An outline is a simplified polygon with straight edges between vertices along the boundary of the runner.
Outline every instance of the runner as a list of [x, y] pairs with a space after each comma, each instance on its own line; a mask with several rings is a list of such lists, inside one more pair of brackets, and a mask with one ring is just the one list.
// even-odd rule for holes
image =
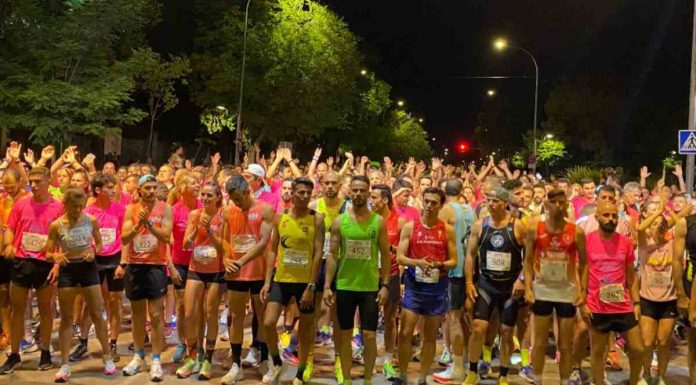
[[[275, 212], [271, 206], [252, 197], [249, 183], [243, 176], [235, 175], [230, 178], [226, 186], [228, 194], [234, 205], [227, 208], [224, 213], [222, 234], [226, 248], [224, 261], [226, 272], [228, 305], [231, 317], [229, 329], [232, 358], [232, 366], [222, 380], [222, 384], [232, 384], [243, 379], [241, 356], [244, 320], [246, 313], [246, 305], [250, 296], [260, 325], [263, 325], [263, 304], [259, 296], [265, 277], [265, 264], [264, 253], [271, 234]], [[260, 342], [262, 365], [268, 360], [268, 349], [266, 343]], [[273, 363], [268, 363], [268, 370], [263, 377], [273, 374]], [[259, 340], [263, 342], [263, 328], [259, 328]], [[263, 366], [259, 365], [260, 371]]]
[[183, 246], [192, 250], [192, 257], [190, 261], [185, 288], [184, 301], [186, 333], [187, 358], [183, 366], [178, 369], [176, 373], [179, 378], [187, 378], [193, 373], [199, 364], [197, 359], [198, 349], [204, 342], [200, 339], [201, 329], [205, 330], [205, 355], [199, 370], [199, 380], [209, 380], [212, 376], [212, 356], [214, 352], [218, 329], [218, 311], [222, 295], [224, 291], [224, 275], [222, 233], [222, 194], [218, 185], [214, 182], [208, 182], [203, 187], [200, 194], [202, 208], [191, 211], [188, 217]]
[[[122, 250], [121, 235], [125, 213], [125, 207], [113, 201], [115, 194], [116, 179], [111, 175], [97, 174], [90, 184], [95, 201], [85, 209], [85, 213], [91, 215], [97, 220], [102, 241], [102, 249], [98, 251], [95, 257], [98, 271], [102, 297], [108, 301], [107, 311], [110, 328], [110, 353], [116, 363], [120, 358], [117, 351], [117, 340], [120, 332], [122, 307], [123, 279], [124, 270], [119, 266], [122, 258]], [[89, 331], [92, 325], [92, 320], [88, 313], [84, 315], [81, 327], [81, 334], [78, 345], [70, 356], [70, 362], [79, 361], [88, 351], [87, 346]]]
[[470, 231], [476, 219], [473, 209], [469, 205], [458, 203], [458, 199], [464, 188], [461, 180], [457, 179], [448, 180], [445, 186], [446, 203], [439, 213], [439, 218], [449, 225], [453, 226], [456, 232], [455, 237], [457, 256], [457, 264], [456, 268], [449, 270], [448, 296], [449, 306], [447, 313], [447, 325], [449, 329], [450, 348], [453, 355], [452, 362], [445, 371], [433, 375], [434, 380], [440, 383], [459, 382], [463, 381], [465, 376], [464, 360], [464, 349], [468, 345], [470, 332], [468, 322], [465, 318], [463, 311], [466, 298], [464, 276], [465, 252]]
[[32, 191], [32, 196], [22, 198], [14, 204], [4, 229], [5, 258], [12, 260], [10, 291], [11, 317], [11, 353], [0, 369], [0, 374], [8, 374], [21, 365], [19, 350], [23, 332], [28, 293], [31, 289], [35, 290], [41, 323], [44, 327], [40, 329], [41, 342], [40, 344], [41, 356], [38, 368], [43, 371], [52, 368], [51, 355], [49, 345], [52, 328], [52, 284], [58, 277], [58, 267], [46, 258], [46, 245], [50, 223], [60, 216], [63, 209], [62, 204], [51, 196], [48, 191], [49, 183], [49, 170], [44, 167], [33, 167], [28, 174], [28, 181]]
[[426, 378], [432, 364], [435, 353], [437, 334], [444, 315], [448, 307], [447, 295], [448, 277], [445, 271], [457, 267], [456, 236], [454, 228], [437, 217], [445, 201], [445, 193], [436, 188], [428, 187], [423, 190], [423, 212], [419, 221], [407, 223], [401, 232], [398, 250], [398, 262], [406, 267], [404, 296], [402, 303], [399, 337], [399, 348], [400, 376], [394, 381], [395, 385], [406, 385], [408, 364], [412, 354], [412, 345], [411, 340], [417, 323], [422, 319], [424, 324], [420, 332], [423, 336], [420, 362], [419, 385], [427, 385]]
[[571, 222], [566, 222], [565, 217], [569, 204], [564, 190], [554, 189], [547, 194], [546, 203], [546, 219], [529, 223], [527, 234], [525, 255], [530, 257], [525, 259], [524, 269], [526, 301], [531, 304], [534, 315], [534, 341], [532, 351], [533, 380], [540, 385], [544, 366], [546, 349], [548, 342], [548, 331], [552, 328], [553, 312], [558, 321], [557, 350], [560, 354], [560, 382], [566, 385], [570, 377], [573, 358], [572, 351], [573, 331], [577, 305], [582, 297], [578, 289], [576, 259], [581, 272], [586, 262], [585, 240], [584, 233]]
[[595, 188], [596, 186], [593, 180], [588, 178], [583, 178], [580, 182], [582, 193], [581, 195], [577, 196], [571, 200], [574, 210], [575, 218], [580, 218], [580, 211], [586, 204], [594, 202], [595, 198]]
[[394, 349], [396, 345], [396, 339], [398, 330], [396, 321], [399, 305], [401, 298], [401, 279], [400, 268], [396, 256], [396, 249], [398, 245], [401, 230], [406, 223], [406, 218], [399, 217], [393, 206], [391, 191], [387, 185], [383, 184], [372, 185], [370, 197], [370, 202], [373, 212], [377, 213], [385, 220], [390, 246], [390, 266], [389, 297], [383, 309], [384, 337], [384, 347], [385, 353], [383, 357], [383, 369], [386, 380], [392, 380], [398, 378], [394, 369]]
[[616, 232], [618, 221], [618, 211], [615, 205], [609, 202], [600, 202], [595, 216], [599, 224], [599, 230], [586, 235], [587, 265], [581, 275], [583, 292], [587, 293], [582, 309], [583, 315], [590, 326], [590, 336], [592, 376], [595, 383], [604, 380], [604, 367], [609, 339], [609, 332], [624, 333], [628, 344], [630, 369], [629, 384], [634, 385], [638, 383], [647, 384], [640, 376], [644, 351], [643, 342], [638, 324], [641, 311], [638, 287], [635, 283], [634, 263], [635, 259], [633, 244], [627, 237]]
[[316, 284], [320, 270], [324, 239], [324, 220], [323, 216], [308, 208], [314, 184], [308, 177], [298, 177], [292, 183], [293, 206], [277, 216], [275, 222], [271, 248], [267, 255], [265, 283], [261, 291], [261, 298], [267, 302], [264, 318], [265, 335], [270, 354], [273, 360], [273, 372], [271, 376], [264, 376], [264, 383], [274, 383], [280, 379], [287, 368], [287, 364], [283, 362], [280, 357], [276, 327], [282, 308], [287, 307], [293, 297], [298, 304], [300, 314], [299, 327], [299, 361], [297, 373], [293, 381], [293, 385], [301, 385], [305, 383], [304, 374], [307, 365], [310, 348], [314, 341], [315, 310], [321, 305], [321, 295], [316, 295]]
[[69, 351], [72, 335], [72, 323], [75, 297], [79, 293], [84, 297], [86, 308], [94, 322], [96, 333], [102, 349], [104, 365], [104, 374], [111, 375], [117, 371], [110, 353], [106, 322], [102, 315], [104, 307], [99, 285], [99, 276], [95, 259], [95, 253], [101, 251], [103, 245], [99, 227], [95, 218], [88, 214], [83, 213], [87, 198], [83, 190], [72, 186], [63, 193], [63, 201], [66, 213], [50, 224], [46, 247], [48, 259], [59, 265], [58, 290], [58, 298], [61, 311], [59, 338], [59, 344], [61, 352], [61, 367], [54, 377], [55, 382], [60, 383], [68, 382], [71, 372], [69, 361]]
[[[480, 377], [477, 371], [478, 359], [481, 354], [484, 337], [488, 330], [489, 322], [496, 308], [500, 315], [501, 327], [500, 340], [501, 361], [499, 385], [508, 385], [508, 375], [512, 345], [512, 333], [516, 323], [518, 302], [516, 298], [520, 295], [513, 292], [513, 286], [518, 279], [522, 269], [522, 250], [524, 238], [524, 230], [522, 224], [505, 211], [509, 198], [509, 193], [500, 186], [488, 192], [486, 202], [490, 216], [478, 220], [472, 229], [468, 244], [466, 266], [466, 278], [468, 306], [473, 312], [472, 334], [469, 341], [469, 374], [464, 383], [468, 385], [478, 384]], [[478, 277], [474, 281], [474, 268], [478, 266]]]
[[[369, 195], [369, 180], [363, 176], [353, 176], [350, 184], [352, 205], [351, 209], [337, 217], [331, 227], [330, 251], [327, 258], [326, 278], [324, 282], [324, 300], [328, 306], [333, 306], [335, 302], [341, 304], [337, 308], [337, 316], [341, 332], [340, 343], [338, 344], [344, 385], [351, 385], [352, 352], [351, 347], [351, 332], [353, 328], [355, 311], [359, 309], [363, 340], [365, 348], [364, 383], [370, 385], [377, 353], [376, 334], [379, 307], [384, 305], [388, 297], [388, 289], [390, 270], [388, 237], [384, 220], [367, 209], [367, 199]], [[336, 291], [335, 295], [330, 285], [336, 276]]]
[[161, 357], [164, 341], [163, 324], [164, 301], [167, 291], [167, 267], [175, 283], [180, 279], [178, 272], [167, 256], [166, 247], [170, 240], [172, 229], [172, 217], [171, 208], [165, 203], [156, 199], [157, 180], [152, 174], [146, 174], [139, 178], [139, 187], [140, 202], [127, 206], [122, 231], [122, 243], [129, 246], [120, 266], [125, 268], [124, 285], [127, 298], [131, 301], [133, 341], [135, 353], [130, 363], [123, 368], [123, 375], [128, 376], [137, 374], [145, 363], [146, 312], [151, 323], [152, 359], [149, 376], [151, 381], [158, 382], [163, 380]]

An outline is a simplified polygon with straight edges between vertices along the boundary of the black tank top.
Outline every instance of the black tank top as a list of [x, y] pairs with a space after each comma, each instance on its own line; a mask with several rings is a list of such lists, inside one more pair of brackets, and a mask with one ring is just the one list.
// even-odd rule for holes
[[686, 268], [684, 272], [684, 279], [689, 282], [693, 282], [693, 267], [696, 263], [696, 214], [693, 214], [686, 217], [685, 216], [687, 229], [685, 239], [685, 247], [688, 256], [687, 260], [687, 264]]
[[492, 285], [498, 285], [502, 284], [506, 286], [513, 284], [518, 277], [522, 269], [522, 264], [523, 246], [518, 243], [514, 234], [515, 218], [512, 216], [506, 226], [502, 228], [496, 228], [492, 227], [489, 216], [483, 219], [481, 235], [479, 241], [479, 281], [488, 283]]

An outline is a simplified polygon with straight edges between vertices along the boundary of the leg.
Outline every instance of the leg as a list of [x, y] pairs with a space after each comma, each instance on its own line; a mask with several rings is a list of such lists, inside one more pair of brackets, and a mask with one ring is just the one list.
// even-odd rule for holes
[[108, 292], [109, 306], [111, 310], [109, 314], [109, 319], [111, 327], [111, 339], [114, 343], [117, 341], [120, 331], [122, 320], [123, 305], [122, 304], [122, 293], [123, 292], [119, 291]]
[[391, 302], [387, 301], [383, 308], [384, 329], [384, 348], [385, 352], [389, 355], [393, 355], [396, 342], [397, 331], [398, 333], [396, 319], [398, 306], [398, 302]]
[[164, 302], [166, 297], [161, 297], [154, 300], [147, 300], [147, 307], [152, 327], [151, 331], [152, 335], [151, 343], [152, 345], [152, 354], [159, 356], [163, 349], [164, 339], [163, 326]]
[[249, 298], [249, 292], [234, 291], [228, 290], [228, 305], [231, 321], [229, 326], [230, 342], [232, 349], [232, 362], [237, 364], [241, 369], [241, 347], [243, 339], [243, 333], [244, 321], [246, 310], [246, 305]]
[[299, 326], [299, 368], [305, 368], [308, 362], [309, 350], [314, 343], [314, 327], [315, 323], [314, 313], [304, 314], [306, 313], [300, 313]]
[[69, 364], [69, 352], [72, 336], [72, 331], [73, 313], [75, 309], [73, 305], [79, 289], [72, 287], [60, 288], [58, 294], [58, 299], [61, 310], [59, 337], [59, 346], [61, 353], [61, 365]]
[[[573, 357], [573, 350], [572, 346], [573, 338], [573, 330], [575, 319], [574, 317], [558, 317], [559, 329], [559, 340], [557, 341], [558, 349], [561, 355], [560, 358], [559, 372], [561, 381], [568, 380], [572, 371]], [[536, 318], [533, 322], [536, 323]]]
[[532, 357], [531, 361], [534, 374], [536, 378], [540, 379], [542, 376], [546, 359], [545, 354], [548, 342], [548, 331], [551, 325], [551, 315], [544, 315], [534, 314], [534, 320], [533, 322], [535, 331], [534, 334], [535, 338], [532, 347]]
[[591, 363], [592, 379], [595, 384], [602, 384], [604, 379], [604, 367], [606, 358], [609, 339], [609, 333], [600, 331], [591, 326], [589, 330], [590, 337], [591, 359]]
[[186, 325], [185, 318], [186, 313], [185, 310], [185, 289], [181, 289], [179, 290], [174, 290], [175, 303], [176, 315], [177, 335], [180, 343], [184, 343], [187, 337]]
[[9, 290], [9, 284], [0, 285], [0, 319], [2, 322], [2, 331], [9, 340], [11, 339], [10, 335], [11, 323], [10, 317], [11, 313]]
[[423, 340], [421, 351], [420, 374], [419, 383], [425, 381], [426, 377], [430, 370], [435, 354], [437, 336], [439, 327], [443, 320], [443, 316], [425, 316], [424, 319], [422, 332]]
[[472, 332], [471, 336], [469, 340], [468, 352], [468, 356], [470, 367], [470, 371], [475, 371], [476, 366], [481, 355], [484, 339], [489, 327], [489, 324], [487, 320], [479, 319], [474, 319], [472, 325]]
[[658, 324], [656, 320], [650, 317], [643, 315], [641, 317], [639, 325], [643, 340], [643, 344], [645, 348], [645, 353], [643, 359], [643, 368], [644, 374], [648, 376], [651, 372], [652, 353], [654, 348], [657, 337], [657, 326]]
[[503, 325], [501, 325], [500, 340], [500, 376], [505, 377], [510, 366], [510, 359], [512, 354], [513, 346], [513, 340], [514, 326]]
[[104, 357], [110, 357], [110, 350], [108, 340], [107, 325], [102, 315], [104, 310], [103, 299], [101, 293], [100, 286], [94, 285], [81, 289], [85, 301], [86, 307], [89, 311], [89, 314], [94, 323], [97, 337], [101, 345]]
[[629, 349], [629, 362], [630, 366], [629, 385], [636, 385], [640, 377], [644, 352], [644, 346], [641, 334], [640, 327], [636, 326], [626, 332], [626, 337]]
[[689, 370], [690, 384], [696, 384], [696, 325], [692, 325], [688, 329], [688, 350], [687, 363]]
[[573, 368], [579, 370], [581, 366], [582, 361], [585, 357], [587, 353], [587, 349], [589, 340], [588, 327], [582, 317], [577, 316], [575, 320], [575, 324], [573, 338]]
[[407, 377], [408, 366], [411, 361], [413, 346], [411, 341], [412, 339], [416, 324], [420, 316], [407, 309], [402, 308], [401, 312], [398, 342], [398, 358], [400, 367], [399, 370], [401, 379], [405, 381]]
[[135, 354], [144, 354], [145, 337], [146, 333], [145, 327], [147, 307], [147, 300], [131, 300], [132, 321], [131, 324]]
[[280, 360], [280, 354], [278, 346], [278, 336], [276, 326], [280, 317], [281, 309], [281, 304], [277, 302], [267, 302], [265, 310], [263, 327], [265, 331], [266, 342], [268, 346], [269, 352], [275, 363], [276, 359]]
[[49, 350], [53, 325], [53, 308], [55, 300], [53, 296], [53, 285], [37, 289], [36, 288], [37, 305], [38, 305], [40, 320], [40, 333], [41, 341], [40, 348], [43, 350]]
[[20, 342], [24, 334], [24, 320], [25, 310], [27, 303], [27, 295], [29, 291], [28, 289], [21, 287], [11, 282], [10, 289], [11, 319], [10, 328], [11, 352], [14, 353], [19, 354]]
[[[658, 363], [658, 375], [660, 378], [664, 378], [671, 355], [670, 342], [673, 328], [676, 322], [676, 318], [664, 318], [659, 321], [657, 335]], [[647, 354], [647, 349], [646, 350], [646, 356]]]
[[201, 310], [203, 307], [203, 301], [201, 301], [205, 291], [204, 282], [191, 279], [187, 280], [184, 292], [184, 299], [180, 302], [183, 302], [185, 329], [186, 333], [182, 342], [185, 341], [187, 348], [188, 358], [195, 359], [196, 357], [198, 337], [197, 332], [201, 323]]

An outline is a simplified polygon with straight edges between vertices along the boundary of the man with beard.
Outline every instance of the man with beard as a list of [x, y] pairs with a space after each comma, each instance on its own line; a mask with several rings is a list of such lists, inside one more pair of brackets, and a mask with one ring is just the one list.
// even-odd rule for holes
[[544, 204], [546, 197], [547, 192], [544, 183], [537, 183], [533, 188], [533, 195], [531, 205], [530, 203], [529, 208], [534, 215], [541, 215], [544, 211]]
[[[363, 176], [354, 176], [351, 181], [352, 208], [334, 220], [331, 229], [330, 251], [327, 256], [326, 278], [324, 284], [324, 300], [327, 306], [333, 306], [335, 302], [342, 304], [336, 310], [340, 331], [339, 353], [343, 375], [343, 384], [351, 384], [352, 353], [350, 339], [356, 310], [360, 310], [360, 324], [362, 328], [365, 350], [364, 383], [370, 385], [377, 352], [376, 340], [379, 306], [383, 306], [387, 299], [390, 274], [389, 244], [385, 221], [367, 208], [367, 201], [370, 191], [369, 180]], [[335, 275], [336, 281], [336, 290], [335, 295], [331, 285]]]
[[293, 207], [293, 194], [292, 190], [293, 178], [287, 178], [282, 181], [280, 193], [281, 195], [281, 201], [279, 205], [279, 211], [282, 212]]
[[619, 212], [614, 202], [599, 202], [595, 216], [600, 228], [586, 236], [587, 264], [581, 275], [581, 283], [582, 293], [586, 293], [582, 308], [582, 313], [590, 327], [591, 365], [594, 383], [601, 383], [604, 379], [604, 365], [606, 358], [610, 332], [623, 333], [628, 344], [630, 369], [629, 385], [648, 384], [640, 377], [644, 347], [638, 322], [641, 312], [638, 285], [635, 285], [635, 258], [633, 242], [627, 237], [616, 232], [619, 220]]

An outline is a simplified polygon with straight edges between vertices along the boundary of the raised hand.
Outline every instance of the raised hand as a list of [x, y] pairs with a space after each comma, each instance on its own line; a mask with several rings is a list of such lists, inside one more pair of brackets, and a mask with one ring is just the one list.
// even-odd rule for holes
[[34, 164], [34, 160], [35, 160], [33, 151], [29, 148], [28, 148], [26, 152], [24, 154], [24, 158], [26, 163], [33, 166]]
[[9, 146], [8, 149], [7, 153], [8, 157], [12, 162], [16, 162], [19, 161], [20, 156], [21, 152], [21, 144], [18, 143], [14, 141], [12, 141]]
[[334, 162], [334, 158], [333, 156], [329, 156], [326, 161], [326, 163], [329, 169], [331, 169], [333, 166]]
[[652, 174], [648, 172], [648, 167], [646, 166], [642, 166], [640, 170], [640, 177], [641, 179], [645, 179], [649, 177]]
[[53, 157], [55, 153], [55, 148], [50, 145], [43, 148], [41, 154], [41, 159], [45, 160], [45, 161], [49, 160]]
[[677, 164], [675, 167], [673, 172], [672, 172], [676, 177], [681, 178], [683, 177], [683, 171], [681, 165], [682, 164]]
[[216, 152], [215, 154], [211, 156], [211, 164], [214, 165], [218, 165], [220, 160], [221, 160], [221, 156], [219, 152]]

